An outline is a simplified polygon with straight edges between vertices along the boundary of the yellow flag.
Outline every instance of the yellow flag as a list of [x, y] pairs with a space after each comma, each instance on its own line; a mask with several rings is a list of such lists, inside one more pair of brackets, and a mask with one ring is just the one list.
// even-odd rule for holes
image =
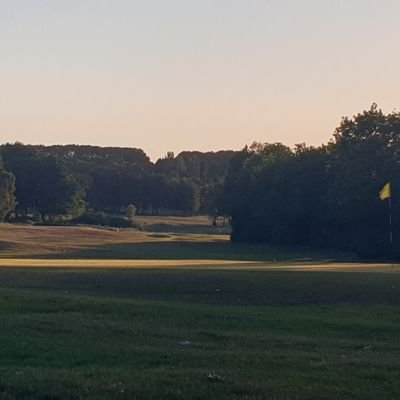
[[379, 196], [381, 200], [384, 200], [391, 197], [391, 188], [390, 183], [386, 183], [388, 184], [385, 184], [381, 191], [380, 190]]

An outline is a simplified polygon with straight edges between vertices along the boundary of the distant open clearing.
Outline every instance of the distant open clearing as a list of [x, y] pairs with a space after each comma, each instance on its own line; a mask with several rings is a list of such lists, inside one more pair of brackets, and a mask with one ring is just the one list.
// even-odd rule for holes
[[[224, 269], [261, 270], [331, 271], [400, 272], [400, 266], [386, 263], [363, 263], [351, 259], [351, 255], [333, 251], [302, 248], [288, 248], [260, 245], [232, 244], [228, 235], [219, 233], [217, 227], [214, 234], [204, 233], [192, 233], [193, 226], [201, 226], [210, 228], [210, 221], [205, 217], [140, 217], [140, 222], [149, 225], [162, 223], [170, 232], [156, 232], [127, 229], [113, 229], [73, 226], [58, 226], [54, 227], [4, 224], [0, 224], [0, 267], [91, 268], [135, 268]], [[177, 225], [186, 227], [190, 232], [173, 232]]]
[[[192, 222], [196, 222], [197, 226], [207, 226], [207, 219], [196, 217], [188, 219], [172, 217], [170, 225], [164, 225], [172, 231], [165, 233], [141, 231], [129, 229], [71, 226], [43, 226], [0, 224], [0, 257], [6, 258], [23, 257], [47, 257], [67, 255], [73, 257], [78, 253], [92, 249], [99, 250], [107, 246], [137, 244], [146, 244], [165, 242], [193, 242], [197, 243], [226, 242], [230, 241], [228, 235], [220, 235], [218, 229], [214, 229], [215, 234], [191, 233], [191, 229], [187, 228], [190, 232], [180, 233], [173, 232], [178, 219], [183, 226], [192, 226]], [[158, 220], [154, 217], [141, 217], [141, 222], [149, 218], [149, 225]], [[160, 221], [167, 221], [168, 217], [163, 217]], [[93, 258], [102, 258], [97, 255], [93, 254]], [[186, 221], [186, 225], [182, 223]]]
[[[332, 250], [319, 250], [304, 248], [287, 248], [279, 246], [236, 244], [230, 242], [229, 236], [216, 227], [212, 227], [207, 217], [196, 217], [190, 218], [174, 217], [140, 217], [143, 224], [146, 220], [149, 226], [156, 221], [163, 221], [165, 231], [159, 232], [79, 226], [43, 226], [0, 224], [0, 259], [39, 259], [108, 260], [108, 266], [121, 265], [120, 260], [131, 260], [121, 264], [135, 266], [141, 265], [134, 260], [149, 260], [144, 266], [148, 265], [151, 260], [169, 260], [165, 263], [158, 262], [157, 265], [171, 265], [171, 260], [181, 260], [175, 265], [233, 265], [237, 262], [263, 262], [269, 265], [257, 265], [257, 267], [281, 267], [282, 263], [313, 264], [323, 264], [340, 261], [355, 261], [352, 255]], [[213, 233], [203, 233], [203, 228], [209, 230]], [[6, 265], [10, 261], [2, 261], [2, 265]], [[89, 260], [82, 264], [90, 265]], [[180, 228], [176, 231], [178, 222]]]

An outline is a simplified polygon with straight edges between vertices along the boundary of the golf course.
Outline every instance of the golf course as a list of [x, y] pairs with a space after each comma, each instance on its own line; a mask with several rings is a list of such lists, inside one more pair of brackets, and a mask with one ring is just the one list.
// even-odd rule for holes
[[227, 234], [218, 228], [210, 228], [207, 218], [196, 217], [158, 221], [146, 220], [149, 226], [143, 230], [84, 227], [52, 227], [4, 224], [0, 226], [0, 399], [54, 400], [59, 399], [235, 399], [252, 400], [287, 399], [395, 399], [400, 398], [400, 278], [400, 266], [386, 263], [361, 263], [350, 254], [329, 251], [231, 243]]

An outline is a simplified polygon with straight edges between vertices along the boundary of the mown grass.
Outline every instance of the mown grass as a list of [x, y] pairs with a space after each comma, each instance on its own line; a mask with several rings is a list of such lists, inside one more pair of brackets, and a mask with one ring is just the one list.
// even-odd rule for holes
[[297, 247], [274, 246], [259, 244], [252, 245], [232, 243], [226, 240], [216, 240], [212, 238], [192, 238], [192, 240], [184, 240], [180, 237], [175, 238], [171, 233], [168, 239], [159, 242], [153, 241], [130, 243], [120, 243], [99, 245], [66, 253], [51, 254], [51, 258], [83, 258], [90, 259], [94, 258], [107, 259], [129, 259], [152, 260], [194, 260], [198, 259], [242, 261], [255, 261], [280, 262], [284, 261], [301, 262], [323, 262], [356, 260], [355, 255], [334, 250], [324, 249], [320, 250], [316, 249]]
[[225, 271], [187, 270], [96, 270], [0, 269], [0, 399], [183, 399], [397, 399], [400, 395], [398, 375], [400, 364], [400, 298], [398, 274], [356, 273]]
[[[321, 268], [325, 262], [352, 259], [351, 255], [310, 249], [230, 244], [224, 235], [113, 231], [85, 228], [1, 226], [2, 258], [26, 259], [54, 258], [63, 259], [109, 260], [110, 268], [0, 268], [0, 400], [133, 399], [201, 400], [206, 399], [258, 400], [277, 399], [400, 399], [400, 308], [400, 285], [398, 269], [387, 267], [384, 272], [334, 272], [266, 270], [236, 270], [233, 261], [260, 261], [266, 264], [315, 263]], [[175, 265], [190, 265], [190, 260], [207, 260], [211, 268], [217, 260], [232, 260], [232, 269], [184, 269], [120, 268], [114, 260], [178, 260]], [[368, 271], [380, 271], [379, 264]]]

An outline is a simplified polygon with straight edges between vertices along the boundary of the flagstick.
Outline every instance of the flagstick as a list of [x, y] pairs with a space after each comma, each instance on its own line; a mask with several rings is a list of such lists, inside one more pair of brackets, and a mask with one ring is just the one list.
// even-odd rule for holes
[[[392, 220], [392, 211], [391, 198], [391, 194], [389, 197], [389, 214], [390, 232], [390, 242], [392, 245], [393, 241], [393, 237]], [[391, 268], [394, 268], [394, 265], [392, 261], [391, 266]]]
[[389, 196], [389, 216], [390, 232], [390, 243], [393, 243], [393, 238], [392, 221], [392, 211], [391, 200], [391, 196]]

